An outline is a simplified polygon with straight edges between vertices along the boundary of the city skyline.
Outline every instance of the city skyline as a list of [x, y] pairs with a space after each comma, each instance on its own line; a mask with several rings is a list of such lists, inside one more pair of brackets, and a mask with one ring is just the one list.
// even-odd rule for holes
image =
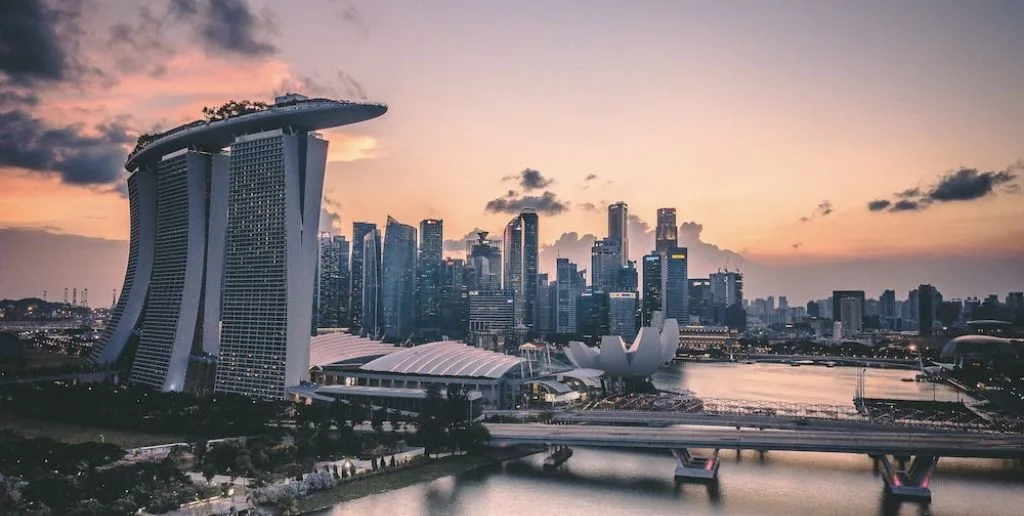
[[[1024, 225], [1020, 204], [1021, 105], [1013, 99], [1024, 68], [1014, 56], [1024, 53], [1016, 22], [1024, 17], [1021, 7], [922, 2], [829, 6], [741, 4], [743, 8], [663, 4], [620, 9], [613, 3], [548, 5], [540, 18], [530, 6], [459, 6], [442, 2], [426, 17], [403, 16], [409, 4], [309, 3], [306, 9], [283, 11], [270, 2], [237, 2], [250, 17], [225, 20], [141, 4], [124, 7], [96, 1], [94, 13], [33, 17], [55, 59], [26, 70], [1, 62], [0, 132], [19, 144], [0, 165], [0, 297], [26, 297], [75, 285], [98, 293], [121, 288], [129, 235], [125, 186], [118, 167], [138, 133], [171, 127], [226, 99], [267, 100], [286, 89], [384, 100], [402, 109], [373, 127], [324, 132], [330, 143], [322, 229], [346, 236], [353, 221], [444, 219], [449, 242], [478, 228], [497, 230], [522, 206], [540, 209], [539, 271], [553, 275], [559, 253], [585, 268], [593, 240], [606, 237], [607, 205], [624, 200], [630, 207], [630, 258], [650, 252], [658, 208], [676, 207], [681, 246], [689, 248], [693, 276], [742, 266], [750, 297], [783, 293], [795, 299], [820, 298], [833, 289], [904, 290], [929, 282], [955, 297], [1019, 290], [1024, 283]], [[202, 37], [202, 25], [219, 22], [240, 28], [238, 41]], [[353, 51], [325, 59], [313, 48], [340, 43]], [[530, 21], [530, 45], [505, 21]], [[443, 33], [479, 41], [481, 45], [455, 45]], [[363, 192], [387, 192], [390, 203]], [[569, 53], [564, 41], [585, 42]], [[105, 74], [82, 72], [84, 62]], [[950, 78], [951, 69], [972, 71]], [[53, 274], [32, 273], [43, 265]]]

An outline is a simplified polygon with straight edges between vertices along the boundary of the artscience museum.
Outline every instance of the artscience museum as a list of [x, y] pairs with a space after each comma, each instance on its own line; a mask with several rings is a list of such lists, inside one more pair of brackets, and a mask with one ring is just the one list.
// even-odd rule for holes
[[663, 365], [671, 361], [677, 351], [679, 338], [679, 327], [676, 319], [667, 319], [660, 330], [656, 327], [642, 327], [630, 346], [619, 336], [603, 336], [599, 348], [589, 347], [580, 342], [571, 341], [565, 351], [568, 358], [577, 368], [602, 370], [608, 377], [630, 378], [650, 376]]

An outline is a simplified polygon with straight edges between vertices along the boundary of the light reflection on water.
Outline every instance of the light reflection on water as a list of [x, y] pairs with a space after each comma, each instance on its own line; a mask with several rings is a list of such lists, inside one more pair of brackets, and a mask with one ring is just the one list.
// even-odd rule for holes
[[[679, 484], [673, 480], [674, 460], [668, 451], [577, 448], [572, 458], [556, 471], [543, 471], [539, 455], [342, 504], [323, 514], [533, 515], [538, 514], [600, 515], [621, 514], [698, 514], [761, 515], [772, 514], [885, 515], [952, 514], [1017, 515], [1024, 513], [1024, 471], [1013, 461], [943, 458], [931, 483], [933, 504], [891, 503], [883, 497], [883, 484], [869, 457], [858, 455], [782, 452], [767, 453], [723, 451], [717, 484]], [[858, 369], [766, 364], [692, 364], [676, 364], [658, 373], [653, 380], [660, 386], [688, 388], [704, 397], [836, 404], [850, 404], [856, 388]], [[913, 371], [868, 369], [867, 374], [867, 397], [956, 401], [958, 392], [948, 386], [899, 380], [914, 375]]]

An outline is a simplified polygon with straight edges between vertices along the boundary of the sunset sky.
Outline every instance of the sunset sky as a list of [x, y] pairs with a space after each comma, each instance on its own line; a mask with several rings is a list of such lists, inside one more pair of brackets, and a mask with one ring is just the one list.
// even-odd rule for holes
[[[459, 239], [477, 227], [497, 233], [514, 214], [486, 209], [535, 205], [541, 213], [542, 270], [552, 270], [555, 255], [589, 257], [587, 235], [606, 235], [606, 204], [624, 200], [636, 216], [633, 255], [649, 250], [654, 238], [643, 232], [659, 207], [675, 207], [694, 260], [692, 276], [743, 263], [749, 296], [788, 295], [799, 303], [841, 288], [865, 288], [875, 298], [882, 288], [896, 288], [900, 297], [919, 283], [932, 282], [949, 298], [1024, 290], [1024, 49], [1024, 3], [992, 1], [739, 2], [621, 1], [498, 2], [329, 1], [285, 2], [237, 0], [146, 2], [84, 0], [77, 2], [5, 2], [0, 7], [0, 297], [22, 297], [72, 286], [94, 289], [105, 304], [124, 276], [129, 213], [120, 165], [137, 135], [199, 118], [201, 108], [231, 99], [267, 100], [284, 91], [386, 102], [390, 112], [377, 120], [326, 132], [332, 148], [325, 189], [326, 220], [347, 236], [355, 219], [383, 223], [388, 214], [413, 225], [425, 217], [443, 218], [446, 239]], [[539, 171], [539, 182], [522, 181], [526, 168]]]

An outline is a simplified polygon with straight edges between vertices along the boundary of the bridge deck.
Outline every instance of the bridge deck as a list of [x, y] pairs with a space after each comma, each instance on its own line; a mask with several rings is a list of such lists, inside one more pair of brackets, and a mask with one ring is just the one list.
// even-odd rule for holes
[[966, 433], [904, 433], [859, 431], [848, 433], [820, 430], [787, 430], [739, 431], [734, 429], [673, 427], [660, 428], [583, 425], [511, 424], [487, 423], [492, 442], [499, 444], [516, 444], [527, 443], [606, 447], [742, 449], [847, 453], [877, 455], [928, 455], [954, 457], [1005, 458], [1015, 459], [1024, 458], [1024, 436]]

